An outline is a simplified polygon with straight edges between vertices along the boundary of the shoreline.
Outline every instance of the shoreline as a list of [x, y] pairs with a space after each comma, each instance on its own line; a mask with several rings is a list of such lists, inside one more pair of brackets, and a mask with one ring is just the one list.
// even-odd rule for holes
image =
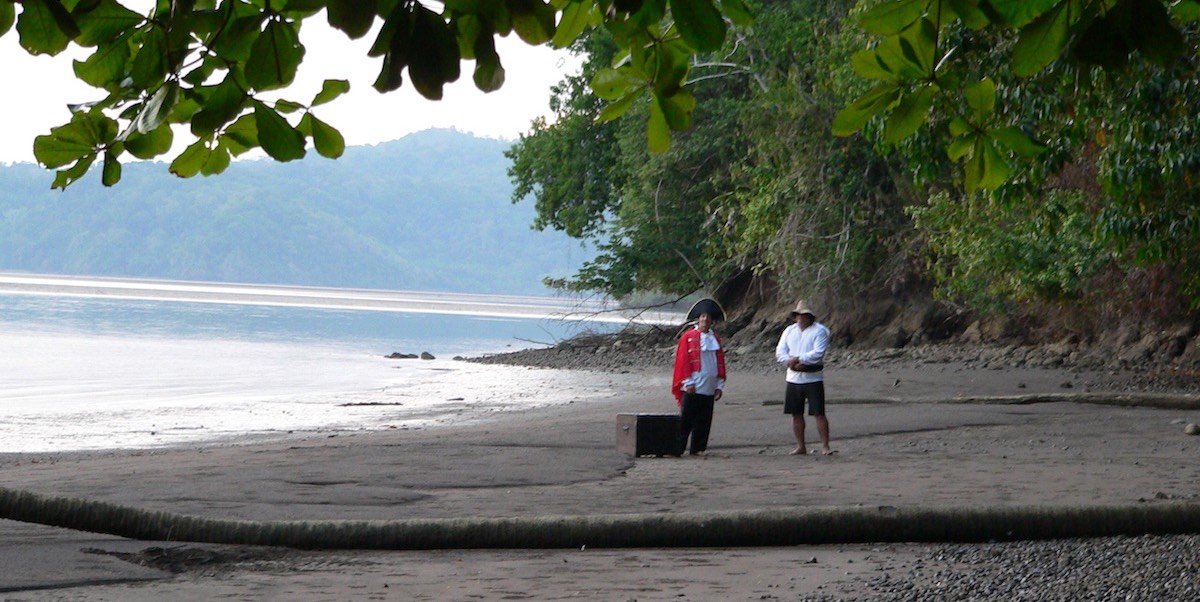
[[[961, 363], [915, 364], [897, 362], [831, 368], [827, 375], [835, 456], [789, 457], [792, 441], [777, 401], [782, 395], [782, 374], [746, 363], [732, 366], [726, 399], [717, 407], [710, 458], [629, 458], [614, 449], [614, 417], [621, 412], [674, 412], [665, 372], [652, 365], [594, 372], [513, 367], [528, 378], [501, 385], [504, 394], [548, 402], [483, 420], [422, 430], [369, 432], [264, 443], [41, 456], [0, 455], [0, 478], [8, 487], [182, 514], [250, 520], [360, 520], [691, 512], [792, 507], [949, 507], [963, 504], [1061, 507], [1097, 503], [1148, 505], [1200, 503], [1200, 438], [1183, 435], [1183, 421], [1200, 422], [1200, 405], [1173, 409], [1088, 405], [1062, 400], [1033, 403], [982, 403], [965, 401], [1028, 395], [1084, 395], [1088, 374], [1058, 369], [990, 369]], [[760, 548], [521, 550], [394, 552], [316, 551], [133, 540], [0, 520], [0, 558], [16, 569], [0, 579], [0, 589], [19, 600], [202, 599], [225, 595], [246, 599], [334, 600], [376, 595], [389, 599], [441, 600], [515, 596], [542, 599], [789, 599], [909, 599], [878, 597], [881, 584], [900, 589], [933, 587], [931, 579], [969, 588], [973, 554], [1005, 566], [1007, 557], [1057, 551], [1078, 555], [1079, 582], [1110, 582], [1124, 569], [1096, 568], [1078, 550], [1095, 549], [1096, 558], [1113, 549], [1195, 566], [1200, 557], [1194, 536], [1012, 543], [956, 547], [940, 544], [857, 544]], [[1156, 591], [1156, 599], [1191, 599]]]

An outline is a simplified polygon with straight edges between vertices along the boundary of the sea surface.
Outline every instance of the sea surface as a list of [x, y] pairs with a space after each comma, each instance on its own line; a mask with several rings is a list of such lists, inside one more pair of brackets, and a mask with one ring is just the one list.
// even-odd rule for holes
[[[523, 400], [489, 395], [489, 382], [537, 377], [511, 368], [476, 364], [452, 359], [549, 345], [582, 332], [607, 332], [624, 326], [631, 318], [603, 303], [576, 299], [114, 279], [0, 273], [0, 452], [51, 452], [164, 446], [345, 431], [412, 428], [474, 417], [519, 406]], [[395, 359], [389, 355], [424, 353], [436, 359]], [[637, 317], [670, 321], [671, 315]], [[541, 396], [527, 403], [548, 403]]]

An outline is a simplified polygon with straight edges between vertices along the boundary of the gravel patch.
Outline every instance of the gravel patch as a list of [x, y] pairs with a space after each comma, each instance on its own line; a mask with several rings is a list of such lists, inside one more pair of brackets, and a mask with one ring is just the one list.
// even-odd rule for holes
[[876, 556], [883, 569], [882, 574], [867, 579], [843, 581], [825, 588], [833, 591], [800, 599], [809, 602], [841, 602], [851, 600], [870, 602], [977, 601], [1043, 602], [1106, 601], [1192, 601], [1200, 599], [1200, 535], [1173, 535], [1166, 536], [1119, 537], [982, 544], [955, 544], [931, 546], [928, 552], [910, 563], [891, 562], [885, 552]]

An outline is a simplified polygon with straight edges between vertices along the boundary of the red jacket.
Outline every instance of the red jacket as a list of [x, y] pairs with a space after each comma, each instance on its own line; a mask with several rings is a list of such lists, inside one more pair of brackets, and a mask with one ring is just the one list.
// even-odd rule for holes
[[[682, 335], [678, 344], [672, 381], [672, 393], [676, 399], [678, 404], [682, 405], [683, 381], [690, 377], [694, 372], [698, 372], [701, 368], [700, 331], [693, 327]], [[724, 349], [722, 344], [716, 353], [718, 378], [726, 379], [726, 371]], [[720, 337], [713, 331], [714, 336], [720, 345]]]

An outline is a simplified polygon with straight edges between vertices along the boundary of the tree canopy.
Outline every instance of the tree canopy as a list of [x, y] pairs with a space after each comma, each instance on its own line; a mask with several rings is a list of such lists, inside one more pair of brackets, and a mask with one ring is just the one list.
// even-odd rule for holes
[[[858, 17], [862, 27], [876, 42], [852, 56], [853, 69], [861, 76], [877, 83], [840, 112], [832, 127], [835, 134], [846, 135], [860, 131], [875, 116], [886, 116], [881, 136], [889, 143], [906, 139], [930, 120], [936, 120], [949, 144], [946, 151], [952, 160], [965, 163], [963, 182], [967, 191], [996, 189], [1011, 179], [1014, 161], [1034, 158], [1045, 149], [1031, 130], [1038, 124], [1013, 122], [1014, 111], [997, 107], [1004, 100], [996, 79], [1005, 79], [1010, 88], [1021, 87], [1017, 80], [1049, 73], [1091, 79], [1093, 67], [1118, 74], [1139, 60], [1167, 69], [1183, 56], [1194, 56], [1198, 48], [1184, 30], [1200, 19], [1200, 2], [1193, 0], [890, 0], [874, 3]], [[1005, 59], [988, 67], [987, 56], [1001, 50]], [[1070, 119], [1069, 112], [1056, 113], [1055, 120]]]
[[[1200, 100], [1200, 38], [1189, 2], [1048, 0], [1024, 2], [993, 0], [781, 0], [754, 4], [755, 23], [733, 28], [720, 49], [695, 55], [687, 77], [696, 122], [661, 153], [647, 152], [643, 120], [604, 121], [605, 91], [587, 83], [605, 82], [621, 45], [600, 30], [587, 33], [572, 47], [588, 58], [582, 74], [557, 88], [555, 121], [538, 123], [510, 152], [519, 193], [535, 195], [541, 225], [595, 240], [602, 254], [563, 286], [624, 294], [637, 290], [712, 291], [747, 272], [767, 275], [787, 294], [813, 295], [835, 289], [843, 297], [889, 296], [932, 285], [942, 297], [978, 308], [1003, 309], [1039, 304], [1131, 309], [1163, 316], [1200, 303], [1200, 214], [1194, 184], [1200, 161], [1200, 124], [1193, 109]], [[1156, 41], [1138, 32], [1142, 13], [1152, 13]], [[638, 116], [656, 109], [639, 102], [627, 110]], [[1109, 43], [1117, 48], [1106, 56], [1099, 47]]]
[[72, 44], [92, 50], [86, 59], [73, 63], [77, 78], [101, 90], [104, 98], [72, 105], [72, 120], [35, 140], [34, 155], [42, 165], [59, 171], [54, 186], [64, 188], [100, 161], [105, 186], [119, 182], [123, 155], [144, 159], [169, 154], [174, 142], [173, 124], [186, 124], [193, 141], [171, 161], [170, 171], [184, 177], [222, 173], [233, 158], [257, 147], [279, 162], [303, 158], [309, 143], [321, 156], [340, 157], [346, 144], [338, 129], [317, 117], [317, 108], [349, 90], [349, 82], [330, 78], [312, 99], [269, 99], [265, 93], [287, 89], [306, 55], [301, 25], [322, 13], [330, 26], [355, 39], [375, 32], [369, 56], [383, 59], [374, 87], [381, 92], [395, 91], [406, 82], [428, 99], [441, 99], [444, 85], [460, 78], [463, 61], [473, 61], [473, 82], [483, 92], [502, 87], [506, 73], [495, 45], [496, 37], [514, 35], [530, 45], [551, 43], [564, 48], [588, 28], [605, 27], [620, 44], [626, 60], [603, 75], [602, 94], [615, 102], [604, 116], [611, 119], [640, 98], [651, 97], [654, 108], [647, 117], [649, 144], [662, 149], [669, 143], [669, 131], [688, 128], [692, 103], [684, 84], [691, 55], [720, 48], [727, 34], [726, 17], [737, 24], [750, 22], [743, 0], [585, 0], [445, 0], [437, 4], [411, 0], [155, 0], [140, 12], [117, 0], [0, 0], [0, 36], [15, 29], [21, 46], [30, 53], [56, 55]]

